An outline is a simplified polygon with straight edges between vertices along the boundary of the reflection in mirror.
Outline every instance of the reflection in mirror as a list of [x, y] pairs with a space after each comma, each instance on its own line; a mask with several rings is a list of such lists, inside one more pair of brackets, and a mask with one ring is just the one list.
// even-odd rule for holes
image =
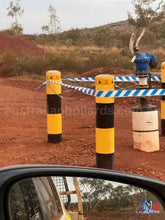
[[144, 219], [149, 219], [158, 220], [165, 219], [165, 213], [164, 208], [165, 206], [158, 196], [153, 193], [141, 188], [116, 182], [98, 179], [79, 177], [36, 177], [32, 178], [24, 179], [16, 183], [11, 187], [8, 200], [9, 212], [9, 219], [14, 220], [68, 220], [103, 220], [109, 219], [113, 220]]

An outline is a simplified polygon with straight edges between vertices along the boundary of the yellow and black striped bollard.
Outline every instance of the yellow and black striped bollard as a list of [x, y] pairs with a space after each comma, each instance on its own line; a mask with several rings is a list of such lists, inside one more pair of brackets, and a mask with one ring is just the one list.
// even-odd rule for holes
[[[162, 96], [161, 107], [161, 135], [164, 136], [165, 136], [165, 96]], [[165, 63], [164, 61], [161, 65], [161, 75], [162, 89], [165, 89]]]
[[54, 83], [48, 81], [50, 80], [58, 82], [61, 82], [61, 74], [60, 72], [55, 70], [51, 70], [46, 73], [47, 85], [46, 84], [47, 98], [47, 126], [48, 142], [51, 143], [57, 143], [61, 142], [62, 138], [62, 121], [61, 102], [61, 97], [59, 96], [61, 93], [61, 85], [54, 84]]
[[[104, 98], [96, 97], [96, 166], [99, 168], [113, 169], [114, 167], [114, 141], [115, 143], [114, 136], [114, 98]], [[99, 91], [105, 91], [114, 90], [114, 77], [110, 75], [106, 74], [102, 74], [104, 75], [100, 75], [96, 76], [96, 90]]]

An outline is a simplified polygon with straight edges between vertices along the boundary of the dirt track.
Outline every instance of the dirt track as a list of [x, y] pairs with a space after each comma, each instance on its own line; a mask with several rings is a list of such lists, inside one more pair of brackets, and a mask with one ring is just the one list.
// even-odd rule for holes
[[[1, 126], [0, 137], [0, 167], [4, 166], [22, 164], [54, 164], [62, 165], [95, 166], [95, 103], [94, 98], [87, 96], [83, 96], [80, 100], [76, 100], [71, 102], [63, 100], [63, 142], [56, 145], [50, 144], [47, 143], [46, 118], [46, 97], [44, 88], [34, 91], [40, 85], [42, 81], [29, 79], [21, 77], [16, 77], [12, 79], [0, 79], [0, 115], [1, 113], [0, 122]], [[130, 98], [128, 99], [120, 99], [116, 100], [115, 109], [116, 146], [115, 153], [115, 169], [144, 175], [160, 179], [165, 181], [165, 138], [161, 138], [160, 142], [161, 148], [160, 152], [150, 153], [146, 153], [132, 149], [131, 114], [131, 108], [137, 104], [138, 100]], [[62, 95], [72, 98], [76, 98], [83, 95], [81, 93], [65, 90]], [[160, 101], [153, 103], [160, 106]]]

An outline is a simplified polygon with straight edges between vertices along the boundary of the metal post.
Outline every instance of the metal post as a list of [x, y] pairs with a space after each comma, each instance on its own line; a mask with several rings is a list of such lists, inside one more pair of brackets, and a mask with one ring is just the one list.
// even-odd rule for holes
[[81, 193], [78, 180], [77, 181], [77, 177], [73, 177], [73, 180], [77, 196], [78, 202], [78, 220], [84, 220], [83, 211], [83, 206]]
[[[113, 169], [114, 167], [114, 150], [115, 146], [114, 129], [114, 98], [110, 98], [102, 97], [104, 98], [98, 97], [96, 97], [96, 166], [100, 168]], [[105, 91], [114, 90], [114, 76], [103, 74], [104, 75], [100, 75], [96, 76], [96, 90], [99, 91]]]
[[[165, 96], [162, 96], [161, 107], [161, 136], [165, 136]], [[161, 65], [161, 78], [162, 88], [165, 89], [165, 63], [164, 61]]]
[[[58, 85], [48, 81], [46, 86], [47, 96], [47, 126], [48, 142], [51, 143], [56, 143], [61, 142], [62, 138], [62, 122], [61, 103], [61, 97], [59, 96], [61, 93], [61, 85]], [[51, 70], [46, 73], [46, 79], [58, 82], [61, 82], [61, 74], [60, 72], [55, 70]]]

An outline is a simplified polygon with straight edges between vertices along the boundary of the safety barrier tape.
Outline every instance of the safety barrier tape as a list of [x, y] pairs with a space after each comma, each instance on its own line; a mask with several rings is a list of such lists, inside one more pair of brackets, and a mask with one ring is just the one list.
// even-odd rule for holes
[[153, 76], [151, 77], [151, 81], [161, 81], [161, 75], [157, 75], [159, 76]]
[[[139, 80], [139, 78], [134, 76], [123, 76], [125, 77], [120, 76], [118, 77], [113, 78], [115, 79], [115, 82], [138, 82]], [[95, 77], [86, 77], [84, 78], [66, 78], [61, 80], [66, 81], [82, 82], [93, 82], [95, 81]], [[161, 81], [161, 76], [153, 76], [151, 79], [151, 81]], [[45, 87], [46, 86], [46, 82], [44, 82], [41, 86], [41, 87]]]
[[41, 84], [40, 89], [42, 87], [46, 87], [47, 82], [45, 80], [45, 82]]
[[116, 98], [121, 97], [138, 97], [155, 96], [161, 96], [165, 95], [165, 89], [146, 89], [128, 90], [123, 90], [105, 91], [97, 91], [93, 89], [82, 87], [74, 86], [63, 83], [61, 83], [51, 80], [47, 80], [48, 83], [53, 83], [66, 87], [70, 89], [72, 89], [80, 91], [85, 94], [97, 97], [106, 97], [104, 98], [112, 97]]
[[66, 78], [62, 80], [71, 81], [73, 81], [82, 82], [80, 81], [85, 82], [94, 82], [95, 81], [95, 77], [86, 77], [82, 78]]
[[[139, 80], [139, 78], [134, 76], [120, 76], [118, 77], [114, 77], [115, 82], [138, 82]], [[83, 82], [93, 82], [95, 81], [95, 77], [86, 77], [82, 78], [68, 78], [62, 79], [68, 81]], [[161, 76], [159, 75], [157, 76], [153, 76], [151, 77], [151, 81], [161, 81]]]

